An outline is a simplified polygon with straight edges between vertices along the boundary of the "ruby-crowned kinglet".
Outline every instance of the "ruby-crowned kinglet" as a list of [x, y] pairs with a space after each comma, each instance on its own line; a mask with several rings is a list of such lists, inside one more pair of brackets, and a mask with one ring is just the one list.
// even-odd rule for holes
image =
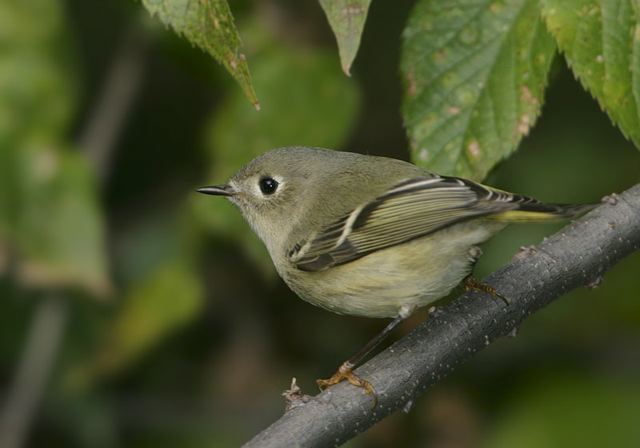
[[569, 218], [588, 210], [592, 206], [545, 204], [531, 198], [502, 191], [460, 178], [436, 175], [401, 160], [305, 147], [292, 147], [273, 150], [251, 161], [224, 185], [199, 188], [200, 193], [223, 196], [238, 206], [245, 218], [266, 246], [280, 277], [304, 300], [337, 313], [373, 317], [393, 317], [431, 303], [445, 296], [468, 275], [481, 252], [477, 247], [509, 223]]
[[[321, 388], [346, 380], [372, 394], [374, 387], [351, 370], [397, 325], [416, 309], [444, 297], [470, 273], [481, 252], [478, 246], [511, 222], [542, 221], [572, 217], [591, 209], [590, 205], [545, 204], [531, 198], [506, 192], [460, 178], [436, 175], [400, 160], [313, 148], [292, 147], [273, 150], [251, 161], [224, 185], [203, 187], [198, 192], [226, 197], [239, 207], [245, 218], [267, 247], [277, 271], [291, 289], [306, 301], [337, 313], [373, 317], [395, 317], [384, 330], [353, 357], [344, 363], [330, 379], [317, 381]], [[473, 280], [468, 286], [499, 295], [493, 288]]]

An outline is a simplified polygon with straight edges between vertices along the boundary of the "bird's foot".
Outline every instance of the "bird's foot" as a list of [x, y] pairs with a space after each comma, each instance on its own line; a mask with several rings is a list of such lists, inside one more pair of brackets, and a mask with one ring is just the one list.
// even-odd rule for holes
[[374, 396], [375, 403], [377, 403], [377, 398], [374, 387], [370, 382], [359, 377], [352, 370], [354, 365], [348, 361], [346, 361], [341, 365], [336, 373], [330, 378], [325, 380], [320, 378], [316, 382], [319, 388], [322, 390], [346, 380], [351, 384], [357, 387], [363, 388], [367, 394]]
[[497, 297], [501, 300], [508, 306], [511, 304], [510, 300], [501, 294], [493, 287], [481, 281], [470, 275], [464, 279], [464, 286], [466, 291], [474, 290], [486, 293], [490, 295], [495, 298]]

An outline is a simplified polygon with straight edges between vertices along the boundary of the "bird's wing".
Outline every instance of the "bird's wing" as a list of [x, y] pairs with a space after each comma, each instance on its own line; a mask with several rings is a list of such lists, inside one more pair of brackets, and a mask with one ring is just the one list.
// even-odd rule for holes
[[298, 242], [287, 254], [291, 262], [303, 271], [319, 271], [355, 260], [373, 252], [418, 238], [470, 218], [518, 209], [523, 204], [540, 203], [530, 198], [512, 194], [481, 185], [471, 181], [452, 177], [437, 176], [410, 179], [393, 187], [375, 199], [358, 207], [354, 210], [313, 235], [307, 240]]

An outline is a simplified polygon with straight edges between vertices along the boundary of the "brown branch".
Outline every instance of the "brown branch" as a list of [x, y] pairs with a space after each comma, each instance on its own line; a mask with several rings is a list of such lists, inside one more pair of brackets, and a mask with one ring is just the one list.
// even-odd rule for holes
[[511, 300], [508, 307], [500, 301], [479, 293], [467, 293], [445, 306], [410, 333], [356, 371], [372, 382], [378, 394], [378, 405], [372, 409], [372, 398], [359, 389], [344, 383], [332, 387], [301, 405], [291, 409], [278, 420], [247, 443], [245, 447], [270, 447], [293, 446], [315, 447], [340, 445], [391, 413], [408, 405], [431, 385], [437, 383], [459, 364], [500, 337], [515, 331], [524, 319], [568, 291], [598, 281], [605, 272], [621, 259], [640, 248], [640, 184], [619, 195], [611, 196], [599, 207], [578, 221], [567, 226], [537, 247], [521, 253], [509, 264], [490, 275], [485, 281]]

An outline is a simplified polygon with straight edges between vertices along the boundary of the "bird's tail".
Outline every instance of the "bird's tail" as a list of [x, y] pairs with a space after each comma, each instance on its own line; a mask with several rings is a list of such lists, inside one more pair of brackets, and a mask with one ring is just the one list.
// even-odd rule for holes
[[516, 222], [531, 222], [552, 221], [575, 218], [584, 214], [596, 207], [597, 204], [582, 204], [578, 205], [572, 204], [548, 204], [535, 201], [525, 203], [521, 203], [517, 209], [509, 210], [489, 216], [488, 219], [509, 223]]

